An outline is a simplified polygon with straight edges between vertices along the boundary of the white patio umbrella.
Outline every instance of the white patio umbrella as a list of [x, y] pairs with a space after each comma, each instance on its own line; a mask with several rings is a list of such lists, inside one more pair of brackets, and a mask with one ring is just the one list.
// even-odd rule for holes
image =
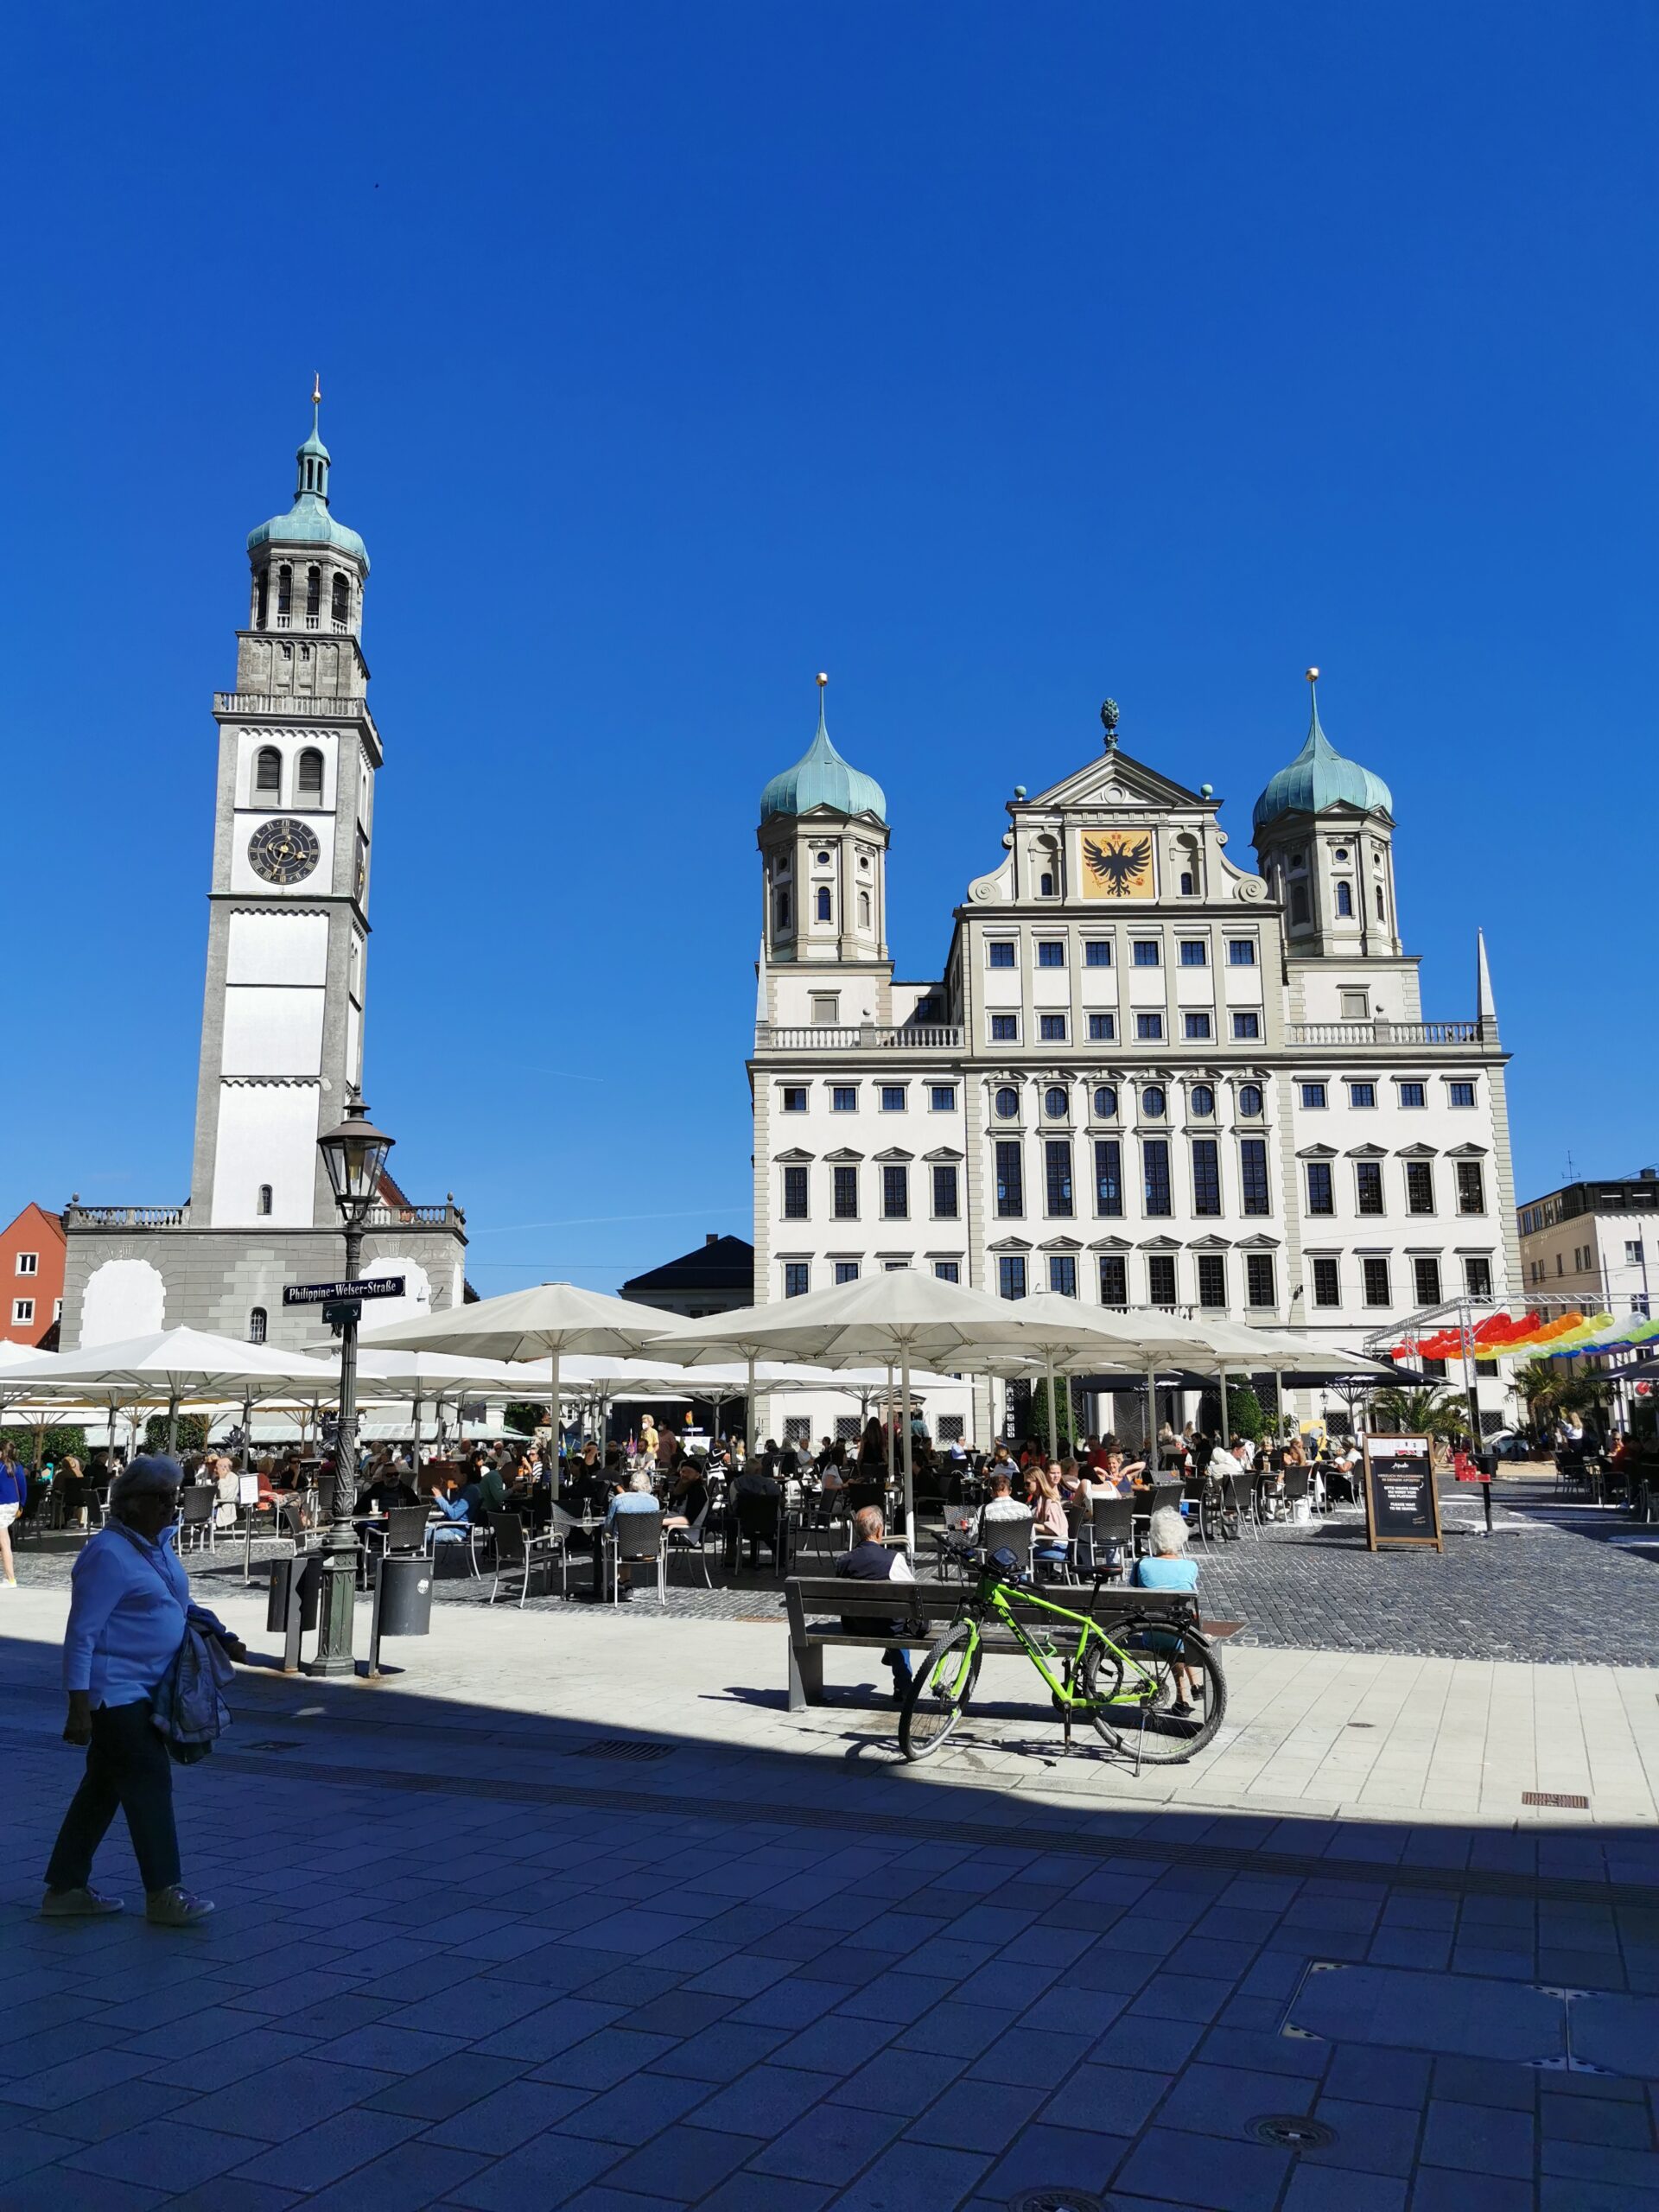
[[17, 1364], [8, 1369], [9, 1383], [23, 1382], [109, 1405], [166, 1404], [168, 1416], [168, 1451], [176, 1449], [177, 1414], [183, 1404], [220, 1402], [238, 1396], [245, 1401], [292, 1393], [296, 1384], [334, 1385], [333, 1369], [297, 1353], [181, 1326], [140, 1338], [89, 1346], [68, 1353], [37, 1354], [32, 1365]]
[[1148, 1376], [1149, 1410], [1154, 1402], [1156, 1370], [1174, 1361], [1205, 1357], [1208, 1349], [1203, 1339], [1183, 1320], [1160, 1309], [1122, 1311], [1090, 1304], [1049, 1290], [1008, 1303], [1017, 1323], [1014, 1340], [1021, 1351], [1042, 1366], [1046, 1388], [1051, 1452], [1058, 1440], [1056, 1376], [1102, 1370]]
[[659, 1310], [563, 1283], [549, 1283], [364, 1332], [359, 1342], [372, 1353], [377, 1348], [440, 1352], [513, 1362], [545, 1357], [549, 1363], [556, 1481], [561, 1387], [561, 1362], [565, 1355], [633, 1355], [663, 1333], [665, 1317]]

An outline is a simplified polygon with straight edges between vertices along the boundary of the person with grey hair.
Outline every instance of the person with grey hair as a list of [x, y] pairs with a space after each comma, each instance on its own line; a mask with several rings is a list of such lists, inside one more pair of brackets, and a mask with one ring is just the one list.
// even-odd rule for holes
[[185, 1928], [206, 1919], [214, 1907], [182, 1888], [168, 1745], [153, 1719], [152, 1698], [182, 1646], [188, 1623], [214, 1637], [232, 1660], [246, 1658], [245, 1647], [217, 1618], [193, 1603], [188, 1578], [170, 1541], [178, 1508], [181, 1467], [168, 1457], [136, 1458], [111, 1485], [109, 1522], [85, 1545], [74, 1564], [63, 1662], [68, 1710], [63, 1739], [88, 1748], [85, 1775], [63, 1821], [47, 1871], [41, 1915], [56, 1919], [95, 1916], [121, 1911], [122, 1903], [90, 1887], [92, 1859], [118, 1808], [124, 1811], [146, 1892], [146, 1918], [158, 1925]]
[[[614, 1535], [619, 1518], [637, 1514], [660, 1513], [651, 1472], [643, 1466], [630, 1473], [627, 1488], [618, 1491], [611, 1500], [606, 1514], [605, 1530]], [[596, 1600], [604, 1596], [605, 1547], [596, 1542], [594, 1549], [594, 1594]], [[614, 1563], [618, 1599], [626, 1602], [632, 1600], [631, 1572], [620, 1561]]]
[[[1136, 1561], [1132, 1579], [1135, 1587], [1192, 1592], [1198, 1588], [1198, 1565], [1187, 1555], [1188, 1530], [1183, 1514], [1175, 1507], [1162, 1507], [1151, 1514], [1148, 1529], [1148, 1554]], [[1171, 1710], [1179, 1718], [1191, 1715], [1193, 1676], [1187, 1668], [1175, 1662], [1172, 1667], [1175, 1700]]]

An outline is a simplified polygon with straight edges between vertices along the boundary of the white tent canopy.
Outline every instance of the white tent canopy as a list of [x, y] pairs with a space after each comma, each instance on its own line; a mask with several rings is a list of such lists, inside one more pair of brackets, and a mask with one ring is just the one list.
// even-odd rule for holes
[[300, 1384], [334, 1385], [333, 1370], [300, 1354], [181, 1327], [138, 1338], [86, 1347], [68, 1353], [36, 1354], [32, 1363], [13, 1365], [7, 1370], [7, 1383], [28, 1383], [33, 1389], [99, 1403], [112, 1414], [118, 1407], [148, 1403], [168, 1407], [170, 1449], [175, 1440], [177, 1415], [181, 1406], [292, 1395]]

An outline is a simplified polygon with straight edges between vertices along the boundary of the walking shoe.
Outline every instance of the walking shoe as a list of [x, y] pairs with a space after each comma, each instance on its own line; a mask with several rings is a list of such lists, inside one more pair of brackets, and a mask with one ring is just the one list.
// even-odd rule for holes
[[173, 1927], [190, 1926], [203, 1921], [213, 1912], [213, 1902], [196, 1897], [179, 1885], [175, 1885], [164, 1890], [147, 1894], [146, 1919], [154, 1924]]
[[124, 1909], [123, 1901], [98, 1892], [88, 1886], [83, 1885], [58, 1891], [46, 1890], [40, 1910], [41, 1916], [69, 1918], [103, 1916], [120, 1913]]

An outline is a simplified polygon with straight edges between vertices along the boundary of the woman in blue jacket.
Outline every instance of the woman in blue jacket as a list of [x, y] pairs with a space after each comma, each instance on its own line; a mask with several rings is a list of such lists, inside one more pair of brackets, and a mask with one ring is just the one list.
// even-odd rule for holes
[[16, 1587], [16, 1574], [10, 1539], [10, 1529], [18, 1520], [27, 1497], [27, 1475], [22, 1465], [16, 1460], [9, 1446], [0, 1446], [0, 1582], [5, 1588]]

